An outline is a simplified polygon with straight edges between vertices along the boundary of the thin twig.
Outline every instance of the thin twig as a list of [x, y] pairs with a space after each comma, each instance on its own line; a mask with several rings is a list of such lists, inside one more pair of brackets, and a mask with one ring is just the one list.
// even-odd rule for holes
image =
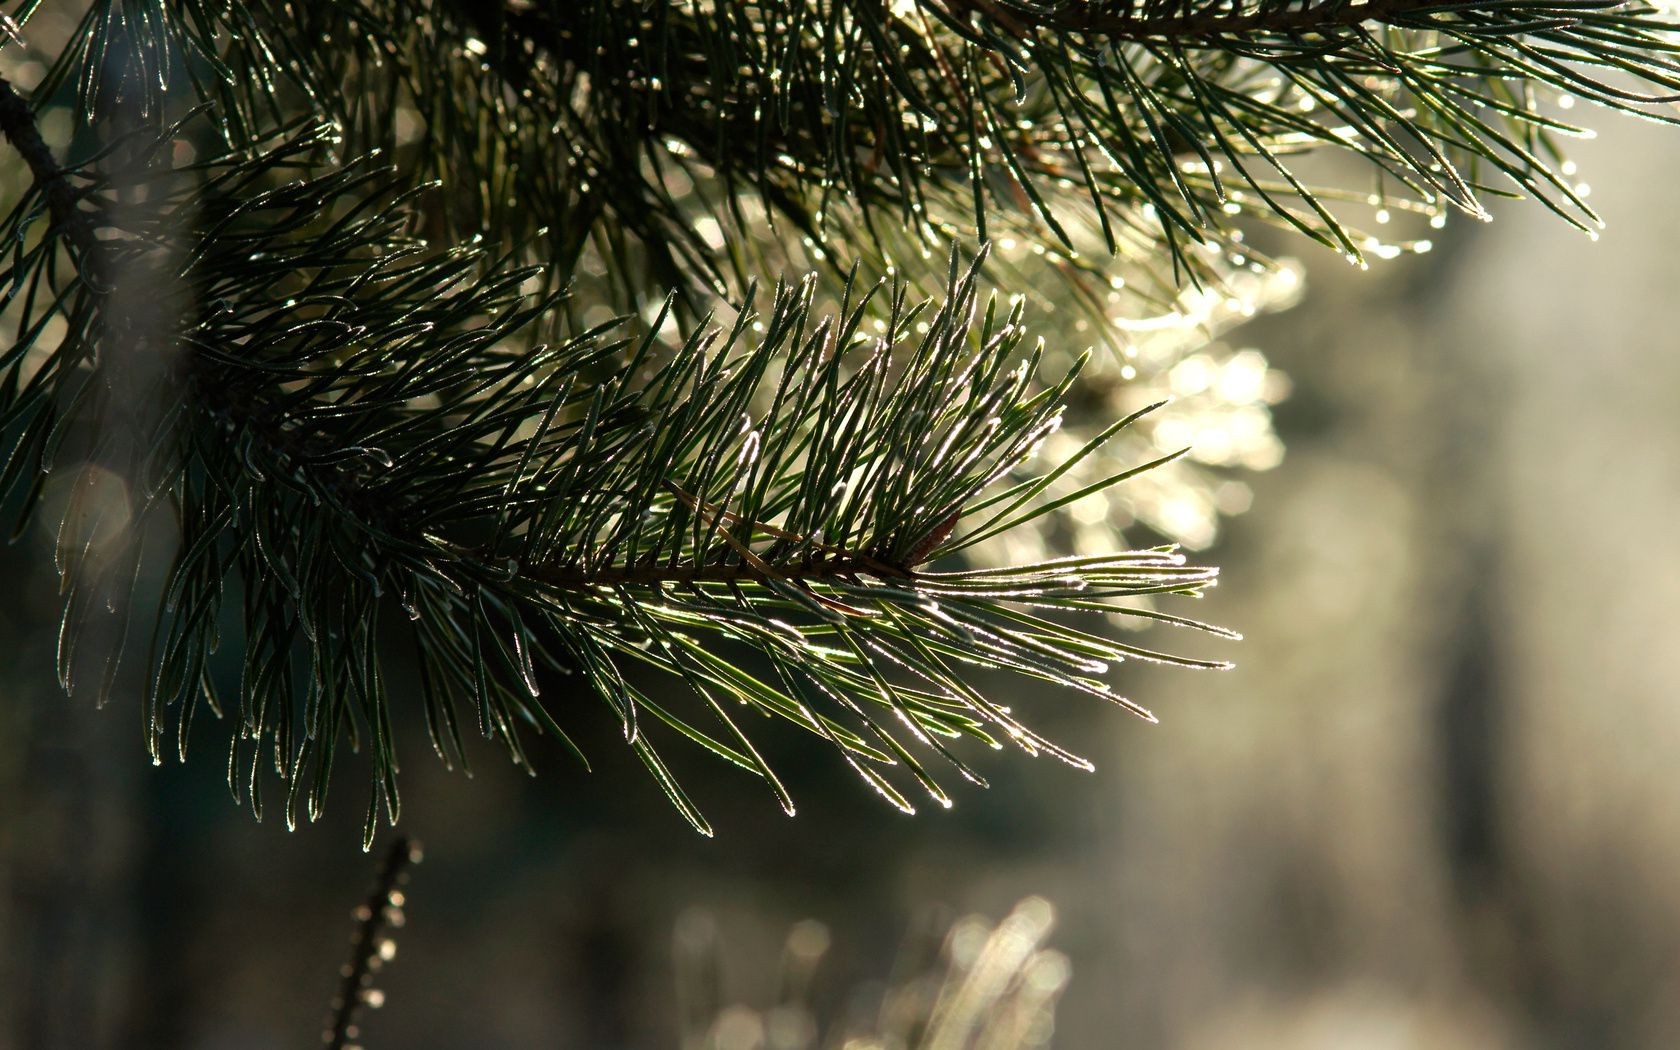
[[350, 958], [343, 970], [339, 991], [332, 1003], [323, 1042], [331, 1050], [347, 1050], [356, 1032], [355, 1021], [360, 1008], [368, 1002], [373, 971], [388, 958], [384, 933], [386, 927], [401, 924], [403, 898], [398, 891], [408, 866], [420, 861], [419, 845], [406, 837], [399, 837], [391, 843], [379, 867], [374, 889], [366, 903], [355, 911], [358, 925]]
[[1204, 40], [1208, 38], [1251, 34], [1264, 36], [1335, 32], [1368, 23], [1383, 23], [1436, 9], [1452, 9], [1442, 0], [1371, 0], [1365, 3], [1351, 3], [1346, 0], [1324, 0], [1294, 8], [1267, 4], [1251, 10], [1234, 12], [1220, 5], [1210, 5], [1202, 11], [1164, 16], [1114, 13], [1091, 4], [1030, 11], [982, 0], [944, 0], [951, 17], [970, 9], [1012, 27], [1037, 27], [1057, 31], [1100, 35], [1117, 40], [1139, 41]]
[[98, 243], [87, 217], [77, 206], [77, 194], [40, 134], [31, 106], [4, 76], [0, 76], [0, 132], [25, 161], [44, 197], [55, 226], [60, 227], [80, 254], [90, 259], [96, 255]]
[[790, 565], [753, 564], [746, 562], [704, 565], [672, 565], [665, 563], [603, 566], [599, 567], [526, 565], [521, 566], [522, 573], [539, 582], [555, 588], [588, 590], [606, 586], [624, 585], [643, 586], [706, 583], [759, 583], [770, 581], [818, 583], [836, 579], [846, 579], [861, 574], [900, 580], [914, 578], [914, 571], [891, 566], [874, 558], [859, 555], [840, 558], [814, 558]]

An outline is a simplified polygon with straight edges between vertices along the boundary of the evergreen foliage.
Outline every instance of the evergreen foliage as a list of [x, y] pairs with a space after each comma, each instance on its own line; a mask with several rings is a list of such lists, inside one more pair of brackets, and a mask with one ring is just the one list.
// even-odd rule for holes
[[[1485, 215], [1488, 196], [1532, 195], [1583, 228], [1597, 223], [1559, 146], [1574, 99], [1666, 120], [1680, 77], [1673, 25], [1652, 5], [1614, 0], [1219, 2], [437, 0], [28, 0], [10, 5], [0, 57], [0, 129], [10, 143], [0, 270], [0, 486], [20, 524], [56, 512], [66, 605], [58, 664], [63, 685], [104, 696], [124, 681], [119, 656], [145, 659], [145, 736], [154, 757], [185, 753], [202, 705], [227, 727], [229, 785], [261, 815], [266, 769], [279, 774], [286, 817], [319, 815], [341, 749], [365, 751], [374, 777], [366, 831], [399, 814], [397, 738], [418, 706], [440, 757], [464, 765], [470, 733], [499, 740], [522, 766], [532, 732], [571, 743], [552, 689], [595, 692], [659, 784], [695, 828], [710, 828], [657, 749], [680, 736], [762, 779], [790, 814], [794, 803], [749, 733], [765, 715], [816, 734], [894, 806], [911, 811], [910, 782], [944, 805], [940, 763], [978, 782], [958, 744], [964, 737], [1084, 764], [979, 690], [976, 671], [1002, 671], [1118, 702], [1102, 674], [1127, 658], [1206, 666], [1113, 637], [1104, 621], [1128, 618], [1229, 634], [1155, 605], [1157, 596], [1198, 596], [1215, 578], [1168, 546], [1012, 558], [995, 544], [1171, 459], [1134, 436], [1151, 422], [1120, 383], [1080, 384], [1086, 361], [1129, 356], [1154, 317], [1206, 332], [1188, 296], [1264, 308], [1276, 225], [1358, 260], [1428, 243], [1372, 237], [1361, 217]], [[1006, 303], [981, 290], [991, 247]]]

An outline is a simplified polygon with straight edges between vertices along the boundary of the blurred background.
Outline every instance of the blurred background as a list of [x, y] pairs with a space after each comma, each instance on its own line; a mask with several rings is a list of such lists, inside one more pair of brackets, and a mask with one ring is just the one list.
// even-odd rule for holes
[[[1680, 137], [1616, 119], [1576, 152], [1610, 230], [1595, 244], [1533, 206], [1505, 204], [1492, 227], [1441, 230], [1432, 251], [1356, 270], [1331, 255], [1306, 255], [1303, 304], [1238, 328], [1226, 342], [1261, 347], [1294, 388], [1272, 412], [1288, 456], [1278, 469], [1248, 476], [1253, 505], [1204, 553], [1226, 576], [1197, 614], [1245, 632], [1228, 674], [1121, 667], [1122, 688], [1158, 712], [1158, 727], [1068, 696], [1009, 698], [1099, 764], [1095, 776], [1006, 754], [982, 759], [993, 790], [961, 792], [955, 810], [904, 818], [861, 790], [831, 756], [782, 733], [774, 741], [801, 814], [788, 821], [755, 783], [716, 764], [672, 754], [719, 831], [712, 841], [689, 833], [599, 718], [589, 776], [551, 750], [533, 782], [481, 749], [472, 780], [442, 770], [411, 725], [403, 824], [425, 844], [379, 1009], [362, 1024], [369, 1048], [802, 1046], [764, 1012], [797, 979], [828, 1031], [916, 967], [960, 915], [1014, 916], [1020, 947], [1036, 951], [1045, 999], [1061, 994], [1052, 1037], [1040, 1021], [1028, 1041], [1070, 1048], [1674, 1047], [1680, 1044], [1680, 584], [1680, 360], [1673, 354], [1680, 206], [1659, 174], [1680, 165]], [[361, 815], [352, 774], [324, 822], [289, 833], [230, 804], [211, 747], [186, 766], [148, 766], [135, 708], [66, 702], [52, 680], [57, 581], [40, 531], [0, 552], [8, 596], [0, 605], [0, 1047], [273, 1048], [314, 1045], [375, 860], [356, 849]], [[992, 927], [969, 922], [952, 943], [960, 969]]]

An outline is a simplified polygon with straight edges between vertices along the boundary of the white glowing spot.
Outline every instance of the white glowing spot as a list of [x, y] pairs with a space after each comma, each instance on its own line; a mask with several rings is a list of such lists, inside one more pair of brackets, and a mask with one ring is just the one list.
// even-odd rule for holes
[[1112, 322], [1117, 329], [1130, 332], [1144, 332], [1176, 329], [1185, 325], [1185, 315], [1177, 311], [1171, 311], [1152, 317], [1137, 319], [1130, 319], [1117, 316], [1112, 318]]
[[1235, 515], [1244, 513], [1252, 507], [1252, 491], [1247, 485], [1233, 481], [1225, 481], [1215, 490], [1214, 497], [1216, 507], [1221, 514]]
[[1178, 449], [1193, 444], [1195, 436], [1195, 428], [1183, 419], [1170, 418], [1162, 421], [1156, 428], [1155, 437], [1155, 444], [1159, 447], [1167, 449]]
[[1185, 359], [1172, 368], [1168, 378], [1172, 392], [1179, 396], [1189, 396], [1201, 393], [1208, 388], [1213, 379], [1212, 370], [1208, 361], [1199, 355]]
[[1107, 495], [1101, 491], [1083, 497], [1072, 504], [1069, 509], [1070, 514], [1079, 524], [1090, 525], [1102, 524], [1109, 519], [1110, 507]]
[[1234, 354], [1221, 369], [1216, 381], [1215, 392], [1221, 400], [1236, 405], [1252, 403], [1262, 400], [1265, 389], [1268, 367], [1264, 357], [1259, 351], [1248, 349]]
[[725, 241], [721, 227], [715, 218], [708, 216], [703, 216], [694, 223], [694, 232], [713, 250], [719, 250], [724, 246]]

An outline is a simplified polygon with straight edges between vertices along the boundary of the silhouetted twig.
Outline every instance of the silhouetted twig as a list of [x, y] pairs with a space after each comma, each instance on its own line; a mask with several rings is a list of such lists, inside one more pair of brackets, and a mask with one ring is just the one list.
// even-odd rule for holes
[[0, 77], [0, 132], [27, 164], [45, 199], [54, 223], [62, 228], [81, 256], [91, 256], [96, 253], [97, 241], [87, 218], [77, 207], [77, 196], [64, 171], [60, 168], [39, 132], [31, 106], [4, 77]]
[[383, 935], [387, 927], [402, 925], [404, 897], [399, 888], [406, 880], [406, 869], [420, 860], [421, 852], [418, 844], [409, 838], [399, 837], [391, 843], [378, 870], [374, 889], [366, 902], [353, 912], [358, 924], [350, 958], [343, 968], [340, 988], [332, 1002], [323, 1041], [330, 1050], [352, 1050], [350, 1040], [357, 1036], [356, 1016], [363, 1005], [379, 1006], [384, 996], [371, 987], [374, 972], [394, 954], [394, 942]]

